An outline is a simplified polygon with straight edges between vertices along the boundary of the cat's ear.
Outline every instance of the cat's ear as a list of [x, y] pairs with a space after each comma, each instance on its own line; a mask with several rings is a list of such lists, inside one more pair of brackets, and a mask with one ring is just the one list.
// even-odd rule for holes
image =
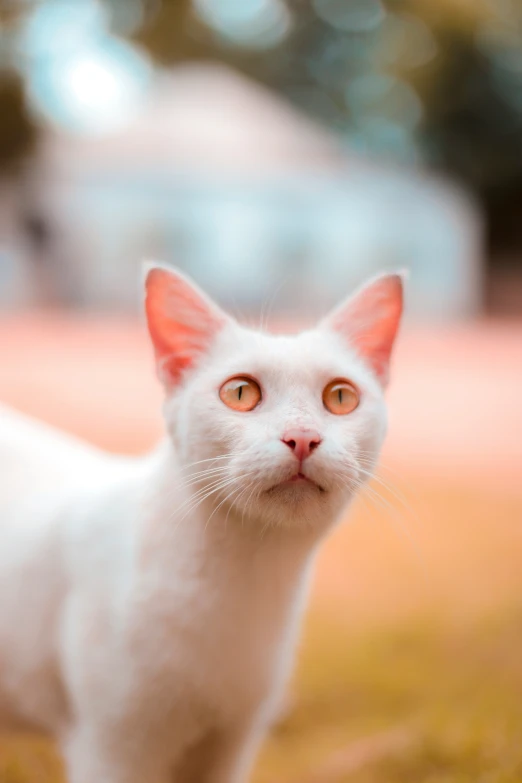
[[320, 323], [320, 327], [339, 333], [362, 357], [370, 366], [383, 386], [388, 383], [390, 358], [400, 322], [403, 309], [403, 295], [404, 283], [407, 276], [406, 271], [392, 274], [383, 274], [372, 280], [339, 306]]
[[217, 332], [230, 321], [229, 317], [190, 281], [171, 267], [148, 262], [144, 266], [145, 308], [148, 328], [155, 352], [158, 374], [162, 382], [169, 388], [176, 386], [186, 370], [196, 366], [201, 357], [207, 352]]

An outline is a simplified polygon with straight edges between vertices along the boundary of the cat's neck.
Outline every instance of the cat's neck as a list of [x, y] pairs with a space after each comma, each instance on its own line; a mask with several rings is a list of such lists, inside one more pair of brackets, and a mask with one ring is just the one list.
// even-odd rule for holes
[[140, 535], [140, 557], [165, 562], [182, 552], [195, 569], [203, 566], [205, 562], [221, 562], [229, 568], [235, 562], [234, 569], [285, 567], [289, 572], [298, 572], [311, 557], [324, 531], [316, 530], [309, 526], [285, 525], [282, 519], [279, 524], [269, 523], [252, 515], [247, 516], [222, 502], [222, 497], [211, 497], [199, 502], [195, 486], [188, 486], [177, 458], [170, 443], [163, 443], [150, 461], [147, 490], [146, 513], [142, 520]]

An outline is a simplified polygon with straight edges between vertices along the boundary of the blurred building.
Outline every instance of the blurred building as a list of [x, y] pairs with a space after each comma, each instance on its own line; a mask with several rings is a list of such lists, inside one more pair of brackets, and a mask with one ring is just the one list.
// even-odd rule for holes
[[240, 312], [259, 312], [270, 305], [271, 312], [300, 310], [315, 315], [375, 271], [405, 267], [411, 271], [409, 313], [426, 318], [461, 318], [480, 312], [482, 292], [482, 230], [480, 214], [465, 194], [446, 182], [403, 168], [386, 168], [363, 160], [346, 151], [334, 136], [255, 83], [220, 65], [181, 66], [160, 74], [132, 122], [118, 130], [96, 136], [69, 135], [49, 130], [19, 192], [17, 230], [4, 232], [4, 256], [0, 261], [0, 283], [17, 278], [34, 299], [92, 307], [135, 308], [139, 295], [137, 271], [142, 257], [162, 258], [187, 270], [224, 304]]

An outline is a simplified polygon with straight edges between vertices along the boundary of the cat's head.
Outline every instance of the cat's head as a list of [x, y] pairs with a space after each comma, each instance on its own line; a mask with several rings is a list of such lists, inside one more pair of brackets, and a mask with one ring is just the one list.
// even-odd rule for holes
[[401, 274], [381, 275], [348, 299], [312, 329], [293, 336], [274, 335], [245, 328], [219, 308], [185, 277], [168, 267], [149, 264], [146, 273], [146, 311], [149, 330], [155, 352], [158, 372], [166, 390], [166, 419], [188, 483], [196, 491], [237, 510], [242, 515], [275, 524], [292, 521], [314, 524], [330, 521], [369, 476], [377, 460], [386, 429], [386, 412], [383, 393], [388, 379], [389, 361], [402, 314], [403, 282]]

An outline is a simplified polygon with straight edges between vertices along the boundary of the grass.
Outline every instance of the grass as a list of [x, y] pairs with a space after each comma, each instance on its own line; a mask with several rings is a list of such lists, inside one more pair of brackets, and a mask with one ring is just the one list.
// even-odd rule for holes
[[338, 627], [326, 627], [320, 618], [311, 618], [295, 688], [295, 703], [291, 714], [276, 729], [265, 747], [255, 777], [255, 783], [425, 783], [522, 783], [522, 607], [508, 616], [484, 619], [465, 628], [418, 620], [385, 632], [364, 633], [355, 639], [341, 632]]

